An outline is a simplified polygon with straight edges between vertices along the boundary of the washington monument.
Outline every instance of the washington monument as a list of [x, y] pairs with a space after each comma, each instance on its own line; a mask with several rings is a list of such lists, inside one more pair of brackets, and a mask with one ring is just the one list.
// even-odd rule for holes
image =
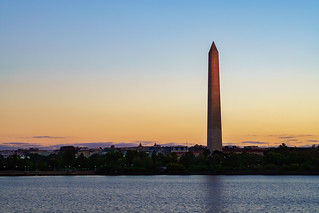
[[208, 64], [208, 99], [207, 122], [207, 147], [211, 152], [218, 151], [222, 151], [222, 140], [221, 121], [221, 117], [220, 94], [219, 71], [219, 60], [218, 51], [216, 47], [214, 41], [209, 51]]

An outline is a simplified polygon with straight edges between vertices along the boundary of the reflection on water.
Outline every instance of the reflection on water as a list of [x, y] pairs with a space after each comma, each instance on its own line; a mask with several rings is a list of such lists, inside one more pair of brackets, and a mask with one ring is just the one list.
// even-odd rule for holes
[[313, 176], [61, 176], [59, 177], [0, 177], [0, 212], [317, 212], [319, 208], [318, 198], [319, 186], [319, 176]]
[[222, 178], [221, 176], [204, 176], [206, 184], [204, 185], [206, 185], [205, 189], [206, 195], [202, 198], [206, 200], [204, 203], [206, 204], [206, 206], [205, 211], [210, 212], [222, 212], [222, 208], [223, 204], [222, 199], [223, 195], [221, 194], [223, 193], [222, 188], [223, 185]]
[[[319, 176], [220, 176], [215, 179], [209, 176], [207, 177], [209, 184], [208, 196], [217, 200], [211, 203], [216, 207], [209, 208], [211, 212], [318, 212], [319, 205], [317, 201], [319, 193]], [[209, 203], [207, 200], [205, 203]]]

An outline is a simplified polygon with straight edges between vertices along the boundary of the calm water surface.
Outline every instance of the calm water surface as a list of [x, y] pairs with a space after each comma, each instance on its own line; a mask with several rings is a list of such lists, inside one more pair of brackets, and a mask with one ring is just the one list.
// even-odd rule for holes
[[0, 177], [0, 212], [319, 212], [319, 176], [43, 176], [41, 177]]

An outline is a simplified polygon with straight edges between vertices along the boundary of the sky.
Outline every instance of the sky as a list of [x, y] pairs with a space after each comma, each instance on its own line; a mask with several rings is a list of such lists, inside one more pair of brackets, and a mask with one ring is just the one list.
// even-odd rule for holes
[[34, 146], [45, 147], [60, 144], [117, 144], [132, 145], [141, 143], [145, 145], [166, 144], [192, 145], [197, 144], [206, 145], [208, 52], [213, 40], [219, 50], [223, 145], [257, 146], [277, 146], [282, 143], [292, 146], [310, 146], [319, 142], [319, 2], [306, 0], [224, 1], [171, 1], [167, 0], [105, 1], [44, 1], [38, 0], [22, 1], [0, 0], [0, 147], [23, 147]]

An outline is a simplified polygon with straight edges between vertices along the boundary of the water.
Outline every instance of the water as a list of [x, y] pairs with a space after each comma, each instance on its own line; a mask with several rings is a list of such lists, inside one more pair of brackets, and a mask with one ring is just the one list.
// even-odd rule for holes
[[0, 212], [319, 212], [319, 176], [40, 176], [32, 177], [0, 177]]

